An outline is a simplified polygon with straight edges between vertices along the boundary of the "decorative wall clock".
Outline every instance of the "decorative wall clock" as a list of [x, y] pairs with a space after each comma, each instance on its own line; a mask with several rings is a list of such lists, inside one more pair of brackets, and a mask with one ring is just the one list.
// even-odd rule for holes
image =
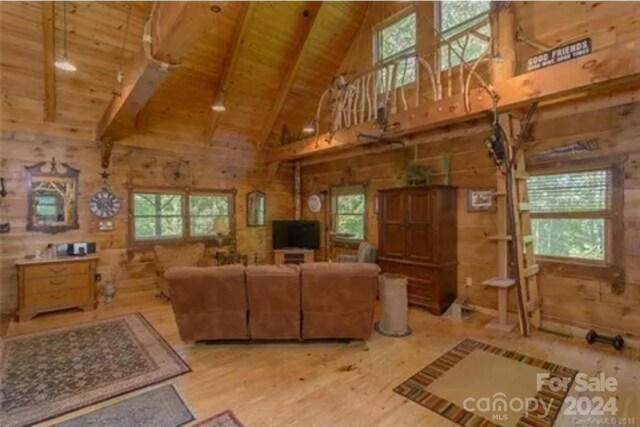
[[119, 213], [122, 205], [120, 198], [108, 189], [107, 182], [109, 174], [105, 171], [101, 174], [104, 182], [103, 188], [92, 196], [89, 202], [91, 212], [96, 216], [104, 219], [113, 217]]
[[100, 218], [111, 218], [118, 214], [121, 208], [121, 201], [118, 196], [105, 187], [101, 190], [93, 195], [90, 200], [90, 209], [93, 214]]
[[309, 197], [307, 202], [310, 212], [314, 213], [318, 213], [322, 208], [322, 201], [319, 195], [315, 194], [314, 194]]

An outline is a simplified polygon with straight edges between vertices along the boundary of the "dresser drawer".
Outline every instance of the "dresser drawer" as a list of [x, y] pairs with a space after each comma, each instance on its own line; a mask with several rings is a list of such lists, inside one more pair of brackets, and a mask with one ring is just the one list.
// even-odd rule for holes
[[40, 265], [33, 265], [24, 267], [24, 276], [26, 280], [38, 278], [43, 278], [63, 276], [74, 275], [88, 274], [90, 266], [88, 262], [67, 262], [63, 263], [55, 263]]
[[417, 296], [423, 299], [435, 302], [436, 299], [435, 290], [432, 283], [428, 282], [421, 281], [409, 278], [407, 288], [408, 294], [413, 296]]
[[86, 288], [82, 289], [72, 289], [61, 291], [36, 294], [29, 294], [25, 295], [25, 302], [30, 307], [37, 308], [41, 307], [52, 308], [66, 306], [73, 306], [86, 304], [89, 298], [89, 289]]
[[57, 292], [72, 289], [87, 288], [91, 285], [88, 274], [80, 275], [60, 276], [55, 276], [44, 278], [34, 278], [25, 280], [25, 294], [35, 294]]

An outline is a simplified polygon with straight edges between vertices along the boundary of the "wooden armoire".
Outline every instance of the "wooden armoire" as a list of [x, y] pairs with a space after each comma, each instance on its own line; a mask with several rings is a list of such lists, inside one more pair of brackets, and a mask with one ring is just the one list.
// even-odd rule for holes
[[410, 303], [424, 307], [434, 314], [442, 314], [455, 299], [457, 291], [457, 212], [456, 187], [443, 185], [421, 186], [385, 189], [378, 191], [379, 256], [378, 261], [383, 272], [398, 273], [408, 276], [408, 297]]

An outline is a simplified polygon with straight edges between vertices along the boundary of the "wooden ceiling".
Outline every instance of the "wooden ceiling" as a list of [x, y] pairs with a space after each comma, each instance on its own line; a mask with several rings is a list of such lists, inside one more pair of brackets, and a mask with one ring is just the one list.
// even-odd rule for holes
[[[210, 27], [188, 47], [178, 68], [169, 72], [137, 117], [134, 132], [122, 139], [122, 143], [153, 147], [161, 137], [180, 139], [179, 144], [222, 146], [232, 144], [264, 146], [276, 143], [283, 123], [295, 132], [313, 116], [318, 100], [338, 69], [351, 42], [358, 33], [368, 6], [367, 2], [215, 2], [223, 9], [218, 13], [211, 12]], [[2, 128], [22, 130], [55, 129], [91, 137], [112, 98], [116, 76], [122, 62], [126, 71], [141, 52], [144, 26], [152, 11], [153, 2], [67, 2], [68, 20], [68, 56], [78, 67], [77, 72], [67, 73], [55, 70], [56, 111], [53, 125], [45, 124], [45, 61], [43, 11], [46, 3], [24, 2], [1, 2], [0, 7], [0, 39], [2, 99]], [[63, 35], [63, 3], [55, 2], [53, 6], [55, 15], [55, 59], [62, 57]], [[210, 107], [218, 91], [224, 89], [225, 113], [213, 113]], [[121, 52], [129, 9], [130, 22], [123, 59]]]

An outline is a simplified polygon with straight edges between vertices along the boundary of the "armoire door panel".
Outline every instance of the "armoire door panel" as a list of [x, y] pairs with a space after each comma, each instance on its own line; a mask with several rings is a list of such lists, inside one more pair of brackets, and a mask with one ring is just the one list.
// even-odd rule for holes
[[386, 257], [391, 257], [402, 258], [404, 255], [404, 228], [403, 224], [391, 224], [387, 223], [382, 225], [381, 226], [381, 230], [379, 256]]
[[399, 192], [389, 192], [383, 199], [382, 211], [382, 216], [385, 223], [393, 223], [402, 224], [404, 221], [404, 200], [403, 193]]
[[407, 222], [410, 224], [428, 224], [432, 221], [431, 204], [431, 196], [430, 192], [423, 190], [417, 190], [407, 192]]
[[409, 225], [404, 230], [406, 234], [405, 241], [405, 257], [410, 260], [418, 262], [427, 262], [432, 260], [434, 248], [432, 237], [431, 227], [427, 225]]

